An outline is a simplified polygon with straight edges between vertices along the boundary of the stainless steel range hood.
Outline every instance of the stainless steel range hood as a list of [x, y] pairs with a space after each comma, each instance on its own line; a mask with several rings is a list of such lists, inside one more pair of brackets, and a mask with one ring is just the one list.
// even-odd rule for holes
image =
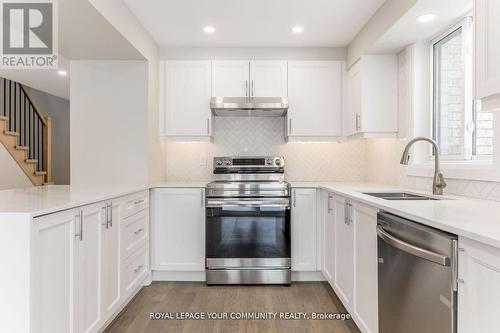
[[283, 116], [286, 114], [288, 107], [288, 99], [280, 97], [251, 97], [253, 98], [245, 97], [211, 97], [210, 106], [214, 115], [219, 116], [269, 116], [278, 117]]

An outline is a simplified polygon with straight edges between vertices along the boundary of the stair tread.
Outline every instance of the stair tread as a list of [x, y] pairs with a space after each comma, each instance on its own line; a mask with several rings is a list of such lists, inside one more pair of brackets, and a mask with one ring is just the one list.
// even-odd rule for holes
[[5, 116], [0, 115], [0, 120], [8, 120], [9, 118]]
[[48, 173], [45, 171], [35, 171], [35, 175], [45, 175]]
[[5, 129], [4, 133], [5, 135], [18, 136], [20, 135], [16, 132], [8, 131], [6, 131]]
[[47, 185], [54, 185], [54, 182], [46, 182], [42, 184], [46, 186]]
[[36, 159], [26, 159], [25, 162], [28, 163], [38, 163], [38, 160]]
[[29, 147], [27, 146], [16, 146], [15, 149], [20, 150], [29, 150]]

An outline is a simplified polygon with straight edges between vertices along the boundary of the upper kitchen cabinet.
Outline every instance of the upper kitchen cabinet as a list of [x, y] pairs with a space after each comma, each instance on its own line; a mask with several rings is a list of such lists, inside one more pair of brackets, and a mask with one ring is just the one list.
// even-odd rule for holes
[[250, 61], [250, 96], [254, 97], [287, 97], [287, 61]]
[[500, 57], [500, 2], [497, 0], [475, 0], [475, 40], [476, 48], [475, 52], [476, 70], [476, 99], [482, 99], [482, 110], [490, 111], [491, 110], [500, 110], [500, 63], [498, 60]]
[[391, 137], [396, 136], [398, 129], [398, 60], [396, 55], [369, 55], [363, 57], [348, 70], [347, 75], [347, 86], [346, 93], [347, 97], [346, 106], [344, 109], [343, 126], [344, 137]]
[[212, 95], [215, 97], [238, 97], [249, 96], [249, 61], [213, 61], [212, 64]]
[[160, 66], [160, 135], [169, 139], [176, 140], [209, 140], [212, 135], [212, 114], [209, 106], [211, 95], [211, 61], [161, 61]]
[[212, 80], [212, 96], [217, 97], [287, 97], [287, 61], [214, 61], [212, 64], [213, 73]]
[[289, 141], [298, 140], [325, 140], [338, 138], [342, 136], [342, 98], [344, 61], [294, 61], [288, 63], [288, 89], [289, 109], [287, 115], [287, 136]]

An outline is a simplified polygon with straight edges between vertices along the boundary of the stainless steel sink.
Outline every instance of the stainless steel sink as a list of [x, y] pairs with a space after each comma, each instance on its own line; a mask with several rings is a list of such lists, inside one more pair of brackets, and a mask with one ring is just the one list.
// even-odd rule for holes
[[404, 192], [382, 192], [378, 193], [362, 193], [364, 194], [386, 200], [442, 200], [434, 197], [432, 197], [420, 195]]

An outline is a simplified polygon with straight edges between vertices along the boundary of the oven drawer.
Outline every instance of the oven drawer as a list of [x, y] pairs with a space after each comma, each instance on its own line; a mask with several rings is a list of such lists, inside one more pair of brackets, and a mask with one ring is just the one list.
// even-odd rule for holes
[[207, 270], [206, 275], [207, 283], [208, 285], [229, 284], [291, 284], [291, 271], [288, 269], [265, 269], [253, 270], [245, 269], [241, 270], [237, 269], [229, 269], [227, 270]]
[[121, 217], [126, 218], [137, 213], [142, 210], [149, 208], [149, 191], [143, 191], [127, 196], [122, 199], [121, 212]]
[[123, 259], [130, 257], [137, 249], [147, 241], [148, 237], [148, 226], [149, 214], [148, 210], [143, 210], [136, 214], [128, 217], [122, 220], [121, 231], [122, 246], [121, 244]]

